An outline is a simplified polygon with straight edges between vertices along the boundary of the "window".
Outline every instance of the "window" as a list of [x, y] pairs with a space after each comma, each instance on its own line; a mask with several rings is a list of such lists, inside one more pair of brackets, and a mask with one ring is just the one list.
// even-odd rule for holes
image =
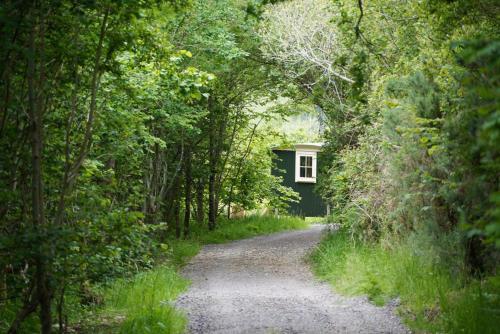
[[312, 156], [300, 156], [300, 167], [299, 165], [300, 171], [300, 177], [302, 178], [307, 177], [311, 178], [312, 176]]
[[310, 152], [296, 151], [296, 165], [295, 182], [301, 182], [316, 183], [316, 152]]

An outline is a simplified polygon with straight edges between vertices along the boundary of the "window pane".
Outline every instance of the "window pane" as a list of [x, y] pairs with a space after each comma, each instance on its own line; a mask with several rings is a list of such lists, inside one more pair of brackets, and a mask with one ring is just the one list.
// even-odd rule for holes
[[308, 168], [310, 167], [304, 169], [306, 169], [306, 177], [312, 177], [312, 168]]
[[300, 166], [303, 167], [312, 167], [312, 162], [313, 157], [311, 156], [300, 156]]
[[300, 177], [305, 177], [306, 172], [305, 169], [307, 168], [301, 167], [300, 168]]
[[301, 167], [306, 165], [306, 157], [304, 156], [300, 156], [300, 165]]

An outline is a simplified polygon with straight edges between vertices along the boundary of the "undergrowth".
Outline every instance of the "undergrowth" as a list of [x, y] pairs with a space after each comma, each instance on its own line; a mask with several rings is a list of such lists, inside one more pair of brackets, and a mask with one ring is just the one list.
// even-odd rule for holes
[[[431, 242], [424, 237], [414, 235], [403, 241], [391, 245], [358, 243], [351, 239], [346, 232], [340, 231], [325, 238], [311, 256], [314, 270], [319, 277], [331, 283], [336, 291], [348, 295], [366, 295], [375, 305], [383, 305], [396, 297], [401, 302], [398, 310], [410, 328], [417, 332], [450, 333], [497, 333], [500, 320], [500, 280], [498, 276], [472, 279], [465, 272], [465, 267], [453, 260], [460, 250], [448, 248], [455, 235], [445, 236]], [[439, 248], [430, 244], [442, 244]]]
[[178, 274], [178, 270], [200, 251], [202, 245], [212, 243], [221, 243], [244, 238], [287, 230], [307, 228], [308, 224], [300, 218], [292, 217], [254, 216], [235, 220], [221, 219], [218, 223], [216, 230], [207, 232], [205, 226], [193, 226], [191, 236], [187, 239], [174, 239], [168, 240], [164, 258], [161, 264], [149, 271], [141, 272], [129, 278], [116, 280], [106, 286], [98, 287], [96, 293], [102, 296], [104, 302], [94, 313], [96, 319], [91, 320], [95, 325], [88, 326], [86, 332], [99, 333], [161, 333], [168, 334], [184, 332], [187, 320], [184, 314], [174, 308], [173, 302], [179, 294], [186, 290], [189, 285], [188, 281]]

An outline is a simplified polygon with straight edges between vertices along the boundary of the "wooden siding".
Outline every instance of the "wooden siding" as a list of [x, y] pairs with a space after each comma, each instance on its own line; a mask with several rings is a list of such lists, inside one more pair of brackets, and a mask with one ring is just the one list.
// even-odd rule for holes
[[[322, 216], [326, 215], [326, 207], [320, 196], [314, 191], [316, 183], [295, 183], [295, 151], [283, 150], [273, 150], [273, 152], [276, 156], [273, 166], [272, 173], [274, 175], [283, 177], [283, 185], [288, 186], [300, 194], [301, 198], [300, 203], [290, 203], [289, 213], [295, 215], [313, 217]], [[320, 163], [318, 159], [318, 168]]]

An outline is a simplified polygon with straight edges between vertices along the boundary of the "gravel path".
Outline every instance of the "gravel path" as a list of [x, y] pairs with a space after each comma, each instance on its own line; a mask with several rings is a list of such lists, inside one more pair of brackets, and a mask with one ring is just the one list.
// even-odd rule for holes
[[183, 271], [184, 276], [192, 280], [192, 287], [177, 300], [177, 306], [185, 310], [189, 318], [189, 333], [315, 333], [408, 333], [390, 308], [373, 306], [364, 298], [347, 298], [333, 293], [328, 284], [316, 281], [303, 259], [321, 237], [323, 226], [315, 225], [306, 230], [287, 232], [243, 240], [221, 245], [208, 245], [199, 253]]

